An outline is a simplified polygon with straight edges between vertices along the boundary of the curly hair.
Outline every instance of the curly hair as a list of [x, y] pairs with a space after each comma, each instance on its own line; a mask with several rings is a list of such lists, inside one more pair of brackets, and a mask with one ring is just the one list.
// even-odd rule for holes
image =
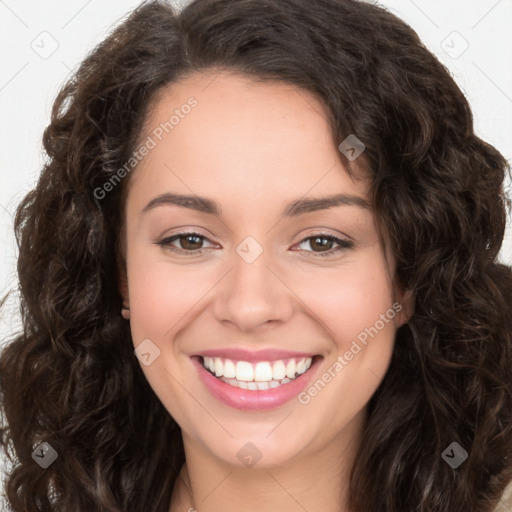
[[[364, 159], [372, 178], [372, 202], [395, 254], [397, 282], [411, 293], [415, 309], [407, 324], [398, 329], [390, 368], [368, 405], [368, 423], [351, 475], [350, 508], [358, 512], [490, 512], [512, 478], [512, 269], [497, 261], [506, 223], [507, 200], [502, 183], [510, 169], [501, 153], [475, 135], [470, 105], [443, 65], [425, 48], [412, 28], [381, 7], [355, 0], [195, 0], [179, 13], [163, 0], [144, 2], [90, 53], [57, 96], [43, 141], [48, 158], [36, 186], [20, 203], [15, 218], [23, 330], [8, 343], [0, 356], [2, 411], [6, 421], [0, 436], [1, 445], [14, 463], [6, 481], [6, 494], [13, 511], [111, 512], [168, 511], [172, 490], [185, 459], [180, 428], [153, 392], [134, 356], [129, 326], [120, 316], [119, 278], [122, 261], [119, 246], [123, 199], [129, 175], [102, 200], [93, 192], [116, 174], [133, 152], [157, 91], [181, 78], [208, 69], [224, 69], [254, 78], [290, 83], [311, 92], [326, 105], [335, 142], [354, 132], [366, 145]], [[455, 471], [440, 456], [454, 440], [467, 450], [469, 458]], [[44, 471], [30, 455], [41, 442], [48, 442], [60, 456]]]

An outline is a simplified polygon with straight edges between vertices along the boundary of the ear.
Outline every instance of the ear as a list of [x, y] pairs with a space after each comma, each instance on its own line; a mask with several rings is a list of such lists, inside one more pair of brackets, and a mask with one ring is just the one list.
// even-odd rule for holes
[[405, 290], [401, 288], [397, 287], [395, 297], [395, 301], [393, 305], [393, 309], [396, 313], [395, 320], [395, 324], [397, 328], [398, 328], [407, 323], [414, 313], [414, 298], [412, 292], [409, 290]]
[[122, 302], [122, 307], [121, 312], [124, 319], [128, 320], [130, 317], [130, 309], [129, 298], [128, 283], [126, 267], [125, 263], [122, 261], [118, 261], [118, 290], [120, 294]]

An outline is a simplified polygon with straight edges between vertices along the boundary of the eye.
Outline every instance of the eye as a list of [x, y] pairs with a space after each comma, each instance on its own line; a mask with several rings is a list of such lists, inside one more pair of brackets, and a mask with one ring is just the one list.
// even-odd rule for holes
[[[342, 250], [353, 248], [354, 243], [348, 240], [342, 239], [333, 235], [324, 233], [317, 233], [304, 239], [296, 245], [303, 251], [312, 253], [322, 257], [332, 255]], [[209, 247], [202, 246], [207, 240], [212, 248], [214, 244], [206, 237], [198, 233], [192, 232], [182, 232], [156, 242], [156, 244], [166, 249], [186, 255], [195, 255], [200, 254]], [[303, 247], [309, 243], [310, 250]]]
[[[170, 250], [180, 253], [184, 253], [195, 254], [200, 253], [206, 248], [201, 246], [205, 241], [209, 241], [205, 236], [198, 233], [190, 232], [186, 232], [182, 233], [179, 233], [170, 237], [167, 237], [157, 242], [157, 245]], [[177, 242], [178, 246], [175, 246]]]
[[300, 247], [309, 244], [309, 247], [313, 250], [309, 250], [301, 248], [301, 250], [306, 250], [306, 252], [311, 252], [316, 253], [320, 256], [328, 256], [345, 249], [351, 249], [355, 244], [351, 241], [339, 238], [329, 234], [318, 233], [304, 239], [296, 245]]

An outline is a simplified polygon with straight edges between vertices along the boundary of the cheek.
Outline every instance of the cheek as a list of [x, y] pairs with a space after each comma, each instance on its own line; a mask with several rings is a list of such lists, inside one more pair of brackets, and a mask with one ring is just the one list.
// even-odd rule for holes
[[[337, 269], [328, 269], [324, 272], [316, 271], [313, 278], [295, 280], [294, 288], [298, 291], [297, 295], [302, 298], [305, 303], [329, 332], [341, 345], [348, 343], [362, 332], [376, 324], [379, 330], [394, 330], [393, 291], [385, 265], [381, 259], [370, 254], [366, 257], [355, 260]], [[381, 315], [388, 313], [385, 323], [381, 319]]]
[[340, 429], [367, 404], [386, 374], [392, 356], [396, 331], [395, 321], [397, 314], [393, 290], [385, 263], [376, 252], [372, 257], [361, 257], [334, 271], [320, 273], [297, 293], [315, 316], [316, 321], [322, 324], [326, 330], [325, 336], [332, 342], [328, 349], [323, 370], [299, 398], [300, 403], [309, 404], [311, 416], [315, 416], [317, 411], [325, 424], [330, 424]]
[[322, 325], [324, 329], [323, 336], [330, 341], [326, 356], [325, 368], [331, 373], [325, 378], [336, 381], [318, 403], [340, 400], [336, 390], [343, 389], [343, 395], [352, 397], [349, 401], [354, 411], [371, 397], [387, 370], [392, 355], [396, 331], [395, 324], [397, 313], [393, 307], [395, 303], [393, 287], [390, 280], [388, 267], [378, 248], [346, 258], [342, 266], [336, 269], [317, 269], [314, 278], [295, 279], [294, 286], [298, 295], [314, 315], [316, 322]]
[[160, 340], [166, 339], [171, 330], [179, 330], [182, 322], [195, 313], [194, 309], [215, 285], [215, 276], [210, 272], [202, 270], [193, 264], [171, 264], [158, 256], [148, 256], [142, 248], [134, 247], [129, 255], [127, 268], [130, 297], [130, 322], [134, 344], [145, 338]]
[[135, 341], [136, 337], [162, 339], [171, 331], [179, 330], [182, 321], [186, 321], [188, 315], [193, 315], [194, 308], [207, 293], [212, 286], [207, 280], [202, 280], [197, 273], [191, 275], [187, 279], [187, 273], [166, 271], [159, 269], [147, 269], [145, 275], [139, 279], [134, 274], [130, 283], [131, 309], [131, 326]]

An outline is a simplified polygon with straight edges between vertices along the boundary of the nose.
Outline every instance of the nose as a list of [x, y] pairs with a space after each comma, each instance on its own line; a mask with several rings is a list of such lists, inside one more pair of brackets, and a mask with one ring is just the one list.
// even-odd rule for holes
[[288, 320], [293, 313], [294, 304], [292, 291], [288, 288], [283, 278], [279, 274], [279, 266], [274, 263], [265, 251], [251, 263], [238, 254], [233, 254], [233, 268], [220, 283], [214, 305], [214, 311], [217, 321], [245, 332], [253, 332], [273, 324], [280, 325]]

